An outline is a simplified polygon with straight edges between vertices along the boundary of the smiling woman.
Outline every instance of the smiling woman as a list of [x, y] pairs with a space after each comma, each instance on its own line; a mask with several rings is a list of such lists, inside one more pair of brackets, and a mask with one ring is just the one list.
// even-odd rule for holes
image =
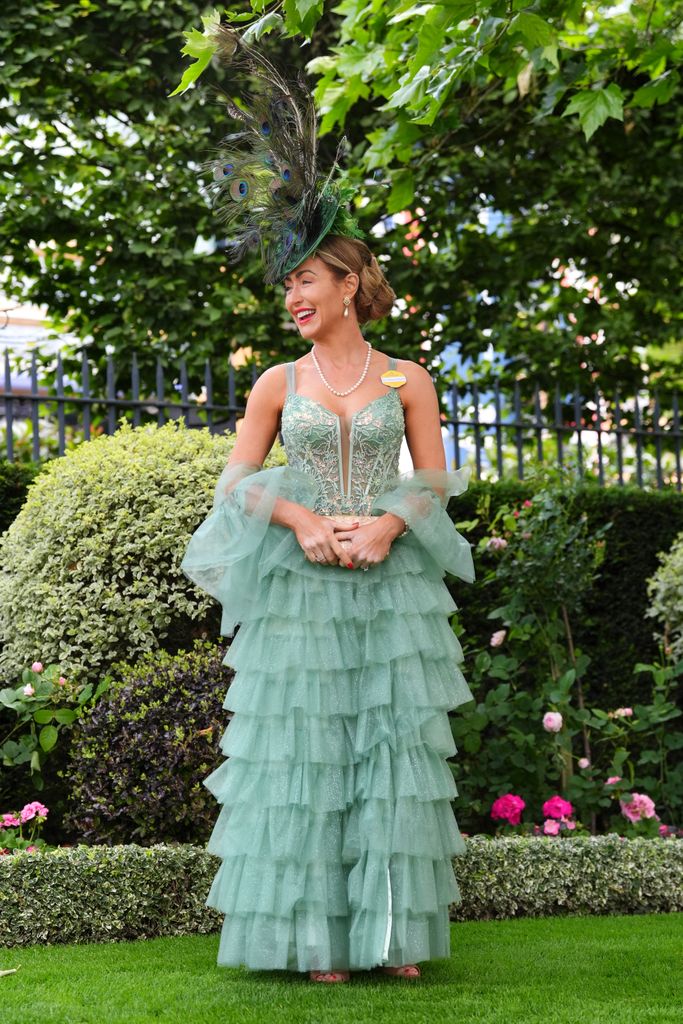
[[[450, 955], [449, 906], [461, 900], [451, 858], [466, 851], [449, 802], [458, 793], [446, 758], [456, 753], [447, 712], [473, 698], [459, 667], [463, 654], [447, 618], [456, 608], [443, 579], [446, 571], [467, 581], [474, 577], [470, 546], [457, 532], [446, 510], [448, 499], [466, 489], [469, 470], [446, 471], [438, 399], [429, 374], [421, 365], [374, 350], [359, 327], [390, 312], [395, 295], [367, 244], [340, 229], [341, 195], [331, 193], [327, 176], [316, 199], [303, 191], [289, 198], [311, 214], [283, 232], [280, 212], [274, 217], [272, 245], [264, 247], [268, 275], [283, 285], [285, 307], [310, 349], [296, 361], [271, 367], [254, 384], [230, 459], [217, 484], [213, 512], [193, 535], [181, 565], [187, 576], [222, 603], [222, 632], [229, 636], [240, 625], [225, 660], [236, 672], [223, 706], [233, 713], [220, 745], [226, 758], [204, 782], [222, 806], [207, 848], [223, 859], [206, 901], [225, 914], [217, 963], [309, 972], [313, 981], [346, 981], [351, 970], [380, 969], [409, 979], [420, 976], [416, 961]], [[281, 429], [289, 465], [265, 470], [262, 464]], [[319, 181], [305, 162], [315, 152], [313, 140], [303, 140], [305, 158], [288, 180]], [[262, 229], [269, 199], [246, 215], [246, 232]], [[415, 469], [400, 475], [397, 460], [405, 436]], [[308, 120], [297, 111], [279, 126], [285, 134]], [[283, 168], [282, 151], [270, 150], [260, 165]], [[282, 92], [267, 108], [278, 112], [292, 100]], [[268, 121], [269, 146], [279, 134]]]

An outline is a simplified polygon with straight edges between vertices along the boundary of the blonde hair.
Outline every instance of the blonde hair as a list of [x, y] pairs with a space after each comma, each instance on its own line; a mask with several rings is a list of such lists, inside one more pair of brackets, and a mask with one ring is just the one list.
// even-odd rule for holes
[[362, 240], [338, 235], [328, 235], [322, 240], [321, 247], [313, 253], [329, 266], [337, 278], [341, 281], [349, 272], [359, 275], [359, 284], [354, 299], [358, 323], [363, 324], [369, 321], [381, 319], [389, 313], [394, 303], [396, 296], [375, 256]]

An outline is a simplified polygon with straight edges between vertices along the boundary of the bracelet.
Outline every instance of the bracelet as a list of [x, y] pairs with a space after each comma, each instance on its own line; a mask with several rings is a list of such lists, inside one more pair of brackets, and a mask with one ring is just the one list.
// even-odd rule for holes
[[405, 520], [403, 521], [406, 523], [405, 528], [402, 533], [398, 534], [396, 538], [397, 539], [404, 536], [409, 532], [410, 528], [409, 523]]

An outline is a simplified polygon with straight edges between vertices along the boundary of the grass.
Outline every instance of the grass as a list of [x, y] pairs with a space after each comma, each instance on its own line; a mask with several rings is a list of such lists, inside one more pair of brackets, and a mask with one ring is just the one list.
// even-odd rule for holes
[[311, 984], [305, 975], [278, 971], [264, 973], [216, 966], [218, 934], [131, 942], [0, 949], [0, 971], [19, 966], [18, 973], [0, 977], [0, 1019], [3, 1024], [144, 1024], [168, 1020], [191, 1024], [390, 1024], [503, 1024], [537, 1022], [560, 1024], [683, 1022], [683, 914], [551, 918], [457, 923], [452, 926], [452, 958], [422, 963], [422, 978], [415, 982], [369, 973], [354, 974], [348, 985]]

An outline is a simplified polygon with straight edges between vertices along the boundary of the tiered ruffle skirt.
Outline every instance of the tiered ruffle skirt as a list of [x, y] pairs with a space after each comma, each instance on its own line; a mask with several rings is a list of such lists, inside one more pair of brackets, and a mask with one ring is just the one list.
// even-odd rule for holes
[[222, 707], [233, 713], [220, 743], [225, 759], [203, 782], [221, 806], [207, 849], [222, 859], [205, 904], [224, 913], [217, 963], [259, 969], [368, 969], [380, 964], [401, 965], [450, 955], [449, 906], [461, 899], [451, 860], [466, 849], [450, 804], [458, 792], [447, 759], [456, 753], [447, 712], [473, 698], [460, 668], [463, 651], [448, 622], [456, 606], [443, 580], [446, 570], [468, 581], [473, 578], [471, 551], [444, 510], [449, 497], [467, 487], [466, 472], [426, 471], [403, 475], [375, 503], [374, 511], [393, 510], [411, 521], [411, 531], [394, 542], [387, 560], [365, 571], [308, 563], [292, 531], [268, 522], [272, 504], [279, 495], [312, 507], [316, 492], [310, 479], [288, 467], [251, 472], [225, 496], [225, 480], [238, 471], [231, 467], [219, 483], [215, 510], [194, 534], [182, 564], [188, 576], [223, 602], [223, 631], [229, 634], [242, 622], [224, 661], [236, 671]]

